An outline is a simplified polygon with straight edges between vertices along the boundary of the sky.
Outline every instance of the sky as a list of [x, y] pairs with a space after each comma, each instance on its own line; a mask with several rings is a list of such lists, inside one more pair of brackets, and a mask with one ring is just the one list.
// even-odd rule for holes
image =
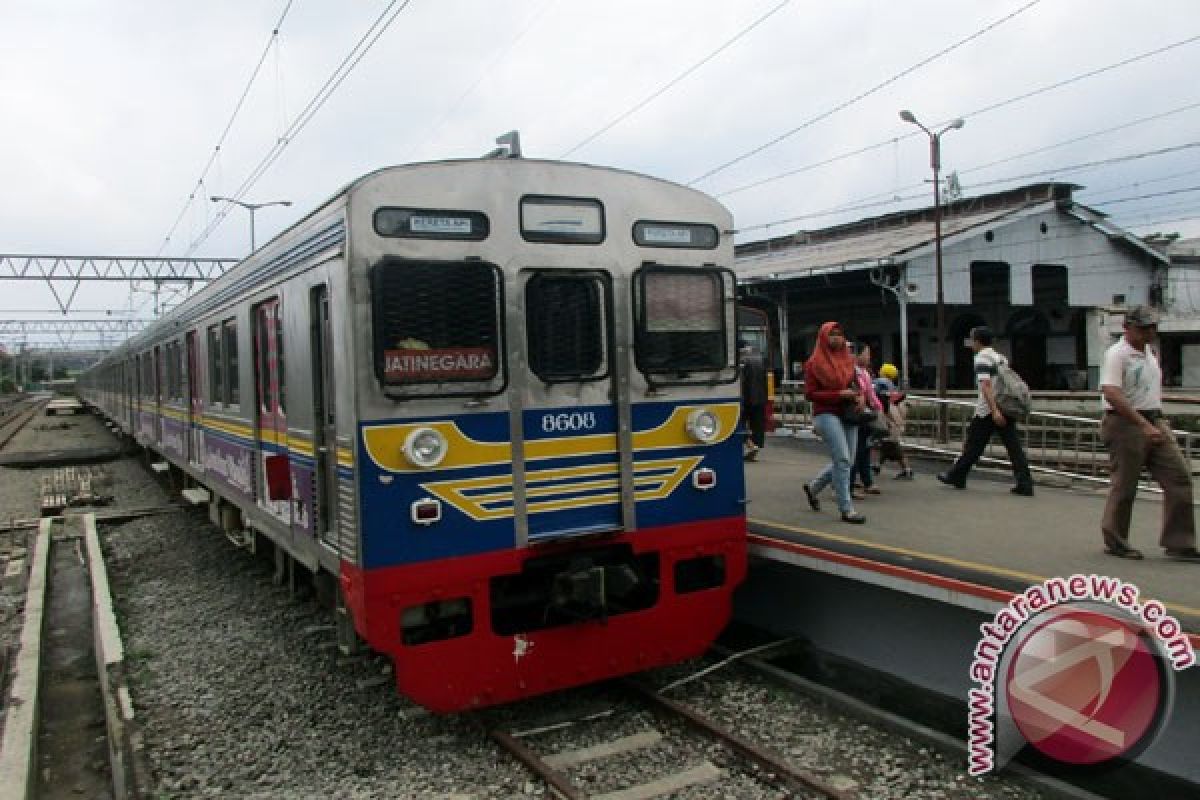
[[[942, 136], [942, 173], [956, 172], [965, 197], [1048, 179], [1085, 186], [1075, 197], [1135, 232], [1200, 236], [1200, 8], [1196, 0], [837, 0], [603, 0], [58, 0], [0, 0], [0, 254], [243, 257], [251, 249], [248, 212], [207, 198], [232, 194], [247, 202], [291, 201], [256, 213], [256, 242], [263, 244], [358, 176], [390, 164], [483, 155], [502, 132], [519, 130], [525, 156], [572, 160], [633, 170], [709, 191], [731, 209], [742, 242], [931, 204], [928, 137], [897, 114], [907, 108], [934, 131], [960, 116], [965, 125]], [[75, 302], [74, 318], [153, 316], [153, 296], [118, 284], [88, 284]], [[47, 319], [58, 304], [44, 284], [5, 282], [0, 319]]]

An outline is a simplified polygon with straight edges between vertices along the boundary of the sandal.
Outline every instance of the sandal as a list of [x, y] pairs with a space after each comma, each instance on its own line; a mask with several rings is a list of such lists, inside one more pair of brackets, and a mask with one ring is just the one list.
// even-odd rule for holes
[[803, 489], [811, 509], [814, 511], [819, 511], [820, 507], [819, 500], [809, 484], [805, 482]]
[[1105, 547], [1104, 553], [1112, 556], [1132, 560], [1141, 560], [1145, 557], [1139, 550], [1123, 545], [1110, 545]]

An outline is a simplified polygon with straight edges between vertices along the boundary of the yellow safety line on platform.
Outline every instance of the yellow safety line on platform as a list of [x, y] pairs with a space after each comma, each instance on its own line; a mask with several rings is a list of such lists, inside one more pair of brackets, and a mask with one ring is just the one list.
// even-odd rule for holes
[[[929, 553], [866, 540], [840, 534], [800, 527], [765, 519], [748, 518], [748, 523], [768, 525], [783, 530], [810, 535], [832, 541], [862, 546], [901, 555], [929, 560], [935, 562], [1029, 582], [1031, 584], [1045, 582], [1049, 577]], [[1173, 612], [1200, 617], [1200, 609], [1164, 602], [1164, 607]]]

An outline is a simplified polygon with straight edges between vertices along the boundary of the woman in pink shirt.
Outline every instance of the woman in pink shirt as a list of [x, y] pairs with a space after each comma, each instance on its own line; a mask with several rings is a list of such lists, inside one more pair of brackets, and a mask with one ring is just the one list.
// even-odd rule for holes
[[[856, 455], [850, 476], [852, 492], [854, 494], [856, 484], [861, 484], [866, 494], [879, 494], [880, 490], [874, 486], [874, 476], [870, 461], [871, 429], [870, 425], [860, 425], [858, 433]], [[874, 411], [880, 416], [883, 411], [883, 406], [875, 391], [871, 371], [871, 348], [864, 344], [857, 353], [855, 375], [863, 395], [865, 408]]]

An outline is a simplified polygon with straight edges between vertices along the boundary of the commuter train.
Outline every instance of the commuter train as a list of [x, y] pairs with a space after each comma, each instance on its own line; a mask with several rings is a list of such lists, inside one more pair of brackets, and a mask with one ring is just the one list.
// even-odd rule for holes
[[703, 653], [731, 616], [731, 597], [746, 572], [745, 505], [736, 357], [736, 308], [731, 215], [712, 198], [688, 188], [620, 170], [522, 158], [486, 158], [391, 167], [362, 177], [90, 369], [81, 380], [81, 397], [164, 461], [229, 533], [273, 544], [275, 554], [327, 581], [348, 640], [391, 657], [398, 690], [431, 710], [446, 712], [490, 705], [685, 660]]

